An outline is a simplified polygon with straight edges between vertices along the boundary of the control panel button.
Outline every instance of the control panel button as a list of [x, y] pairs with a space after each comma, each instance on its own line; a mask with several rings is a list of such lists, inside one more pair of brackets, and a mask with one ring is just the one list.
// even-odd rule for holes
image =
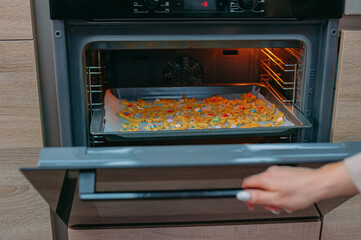
[[267, 0], [230, 0], [230, 2], [229, 9], [230, 13], [239, 13], [250, 14], [255, 13], [259, 14], [259, 13], [263, 14], [265, 11], [265, 1]]
[[231, 0], [230, 3], [230, 12], [233, 13], [237, 13], [244, 12], [244, 10], [240, 8], [240, 6], [238, 2], [238, 0]]
[[155, 9], [159, 7], [160, 5], [160, 0], [144, 0], [144, 2], [145, 6], [149, 8], [150, 9]]
[[252, 10], [256, 8], [257, 6], [257, 0], [238, 0], [239, 5], [242, 9], [247, 10]]

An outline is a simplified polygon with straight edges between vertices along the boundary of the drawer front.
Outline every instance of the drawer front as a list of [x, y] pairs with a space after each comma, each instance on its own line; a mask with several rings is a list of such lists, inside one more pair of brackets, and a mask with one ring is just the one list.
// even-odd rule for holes
[[0, 123], [0, 131], [2, 135], [0, 139], [0, 144], [3, 148], [32, 147], [42, 147], [42, 139], [40, 114], [38, 92], [36, 68], [35, 62], [34, 41], [31, 40], [27, 41], [0, 41]]
[[0, 40], [6, 40], [29, 39], [33, 39], [32, 25], [31, 6], [31, 0], [0, 0]]
[[[170, 198], [160, 199], [125, 199], [121, 200], [99, 199], [95, 201], [84, 201], [76, 194], [73, 200], [72, 210], [69, 221], [70, 226], [101, 224], [121, 224], [185, 222], [226, 221], [233, 220], [266, 219], [307, 217], [320, 218], [317, 209], [313, 206], [307, 209], [290, 214], [283, 213], [279, 215], [275, 215], [257, 206], [253, 212], [249, 211], [245, 204], [237, 200], [234, 195], [226, 197], [188, 198], [181, 197], [174, 199]], [[98, 169], [96, 175], [96, 191], [100, 193], [108, 193], [151, 192], [178, 191], [182, 194], [187, 191], [208, 190], [213, 191], [218, 190], [241, 189], [243, 179], [248, 176], [262, 172], [270, 165], [261, 165], [257, 166], [234, 166], [230, 167], [222, 166], [214, 167], [164, 168], [142, 169]], [[90, 184], [89, 180], [86, 184]]]
[[[241, 190], [243, 178], [264, 171], [269, 165], [278, 164], [315, 163], [339, 161], [359, 151], [361, 142], [337, 144], [326, 143], [304, 144], [279, 144], [221, 145], [132, 147], [98, 148], [73, 147], [69, 148], [43, 148], [37, 169], [23, 169], [24, 173], [51, 206], [68, 225], [72, 227], [126, 224], [191, 223], [249, 220], [281, 219], [294, 219], [305, 218], [319, 219], [319, 213], [314, 206], [302, 211], [298, 211], [292, 214], [275, 215], [258, 207], [251, 213], [244, 204], [236, 199], [236, 194]], [[55, 192], [52, 186], [56, 186], [59, 198], [58, 203], [53, 196]], [[49, 172], [58, 170], [65, 171], [65, 177], [61, 174], [57, 175]]]
[[361, 31], [342, 31], [342, 35], [340, 51], [338, 74], [335, 103], [331, 140], [335, 142], [354, 141], [361, 140], [361, 110], [361, 90]]
[[139, 240], [157, 240], [161, 239], [184, 240], [217, 240], [221, 239], [234, 240], [244, 239], [251, 240], [263, 240], [272, 239], [287, 240], [291, 239], [304, 240], [314, 240], [319, 239], [321, 223], [319, 221], [315, 222], [304, 222], [282, 223], [247, 224], [239, 225], [224, 225], [202, 226], [174, 227], [131, 228], [117, 229], [105, 229], [81, 230], [69, 229], [69, 240], [81, 240], [85, 239], [90, 240], [104, 239]]

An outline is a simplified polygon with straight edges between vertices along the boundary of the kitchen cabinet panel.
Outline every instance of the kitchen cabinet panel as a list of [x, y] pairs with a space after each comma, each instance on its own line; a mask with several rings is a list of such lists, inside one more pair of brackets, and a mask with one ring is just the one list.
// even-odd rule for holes
[[322, 232], [322, 236], [321, 240], [340, 240], [338, 239], [346, 240], [350, 240], [359, 239], [361, 235], [361, 194], [358, 194], [340, 206], [324, 216], [324, 222]]
[[49, 208], [47, 204], [21, 173], [18, 168], [21, 166], [36, 166], [41, 148], [32, 148], [22, 149], [18, 148], [16, 149], [0, 149], [0, 236], [0, 240], [13, 240], [17, 239], [26, 240], [48, 240], [52, 238], [49, 212]]
[[321, 224], [318, 220], [317, 222], [305, 222], [283, 223], [244, 224], [240, 225], [233, 224], [225, 225], [201, 226], [181, 226], [175, 227], [171, 226], [165, 227], [153, 227], [149, 228], [145, 227], [116, 229], [89, 229], [83, 230], [69, 229], [69, 240], [81, 240], [85, 239], [90, 240], [104, 239], [139, 240], [157, 240], [161, 239], [184, 240], [218, 240], [220, 239], [235, 240], [243, 239], [252, 240], [264, 239], [262, 240], [272, 239], [287, 240], [291, 239], [298, 240], [315, 240], [319, 238]]
[[0, 40], [8, 40], [29, 39], [33, 39], [32, 21], [31, 6], [32, 0], [0, 0]]
[[361, 140], [361, 60], [361, 31], [342, 31], [342, 35], [339, 59], [338, 76], [336, 88], [336, 93], [331, 140], [334, 142], [340, 142]]
[[[338, 75], [336, 89], [336, 93], [331, 140], [334, 142], [357, 141], [361, 141], [361, 50], [361, 31], [342, 31], [339, 59]], [[327, 203], [325, 206], [319, 205], [320, 209], [322, 213], [327, 212], [325, 216], [322, 231], [322, 240], [345, 239], [357, 239], [361, 234], [360, 223], [361, 225], [361, 195], [359, 194], [332, 210], [327, 209]], [[347, 198], [341, 198], [333, 200], [336, 204], [331, 204], [334, 206], [340, 203]]]
[[42, 139], [40, 114], [38, 94], [37, 78], [35, 61], [34, 44], [33, 40], [27, 41], [0, 41], [0, 130], [1, 134], [0, 141], [1, 148], [36, 147], [42, 147]]

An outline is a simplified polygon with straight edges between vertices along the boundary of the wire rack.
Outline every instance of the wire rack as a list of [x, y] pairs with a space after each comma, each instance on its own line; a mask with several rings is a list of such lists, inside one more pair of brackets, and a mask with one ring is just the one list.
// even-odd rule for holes
[[[104, 70], [106, 67], [102, 65], [102, 54], [99, 50], [90, 57], [91, 63], [87, 63], [86, 69], [86, 73], [88, 102], [88, 108], [90, 119], [95, 110], [102, 108], [104, 104], [104, 100], [103, 102], [105, 92], [104, 85]], [[90, 135], [90, 142], [91, 146], [93, 146], [104, 143], [104, 136]]]
[[102, 66], [90, 66], [86, 67], [87, 72], [88, 88], [88, 103], [89, 111], [93, 111], [95, 108], [103, 105], [103, 101], [101, 100], [104, 95], [103, 81], [101, 80], [102, 70]]
[[302, 53], [294, 49], [288, 48], [281, 50], [285, 51], [295, 59], [292, 63], [284, 60], [275, 53], [276, 52], [268, 48], [261, 49], [261, 53], [267, 58], [261, 59], [261, 67], [265, 72], [259, 76], [261, 76], [261, 81], [266, 84], [283, 103], [295, 105], [297, 96], [297, 84], [300, 79], [299, 70], [300, 72], [299, 66], [300, 58], [302, 55]]

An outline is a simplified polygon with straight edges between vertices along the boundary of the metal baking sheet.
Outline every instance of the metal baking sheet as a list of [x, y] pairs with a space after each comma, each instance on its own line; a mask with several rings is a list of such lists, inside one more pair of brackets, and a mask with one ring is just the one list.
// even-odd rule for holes
[[[238, 85], [204, 86], [188, 87], [172, 87], [150, 88], [120, 88], [107, 90], [104, 101], [104, 108], [94, 111], [91, 124], [91, 133], [95, 135], [104, 135], [108, 141], [120, 141], [130, 139], [169, 138], [180, 138], [191, 137], [214, 136], [264, 136], [289, 134], [298, 129], [303, 128], [308, 128], [312, 126], [308, 120], [295, 108], [291, 109], [278, 100], [266, 86], [262, 84], [240, 84]], [[278, 127], [244, 128], [207, 129], [171, 130], [149, 131], [126, 132], [120, 131], [122, 119], [116, 114], [123, 109], [120, 103], [120, 99], [126, 99], [130, 101], [134, 101], [140, 98], [146, 100], [154, 100], [158, 98], [177, 99], [181, 99], [185, 93], [189, 98], [203, 99], [217, 94], [229, 99], [239, 98], [239, 94], [250, 92], [258, 97], [276, 105], [277, 108], [285, 114], [285, 124]]]

